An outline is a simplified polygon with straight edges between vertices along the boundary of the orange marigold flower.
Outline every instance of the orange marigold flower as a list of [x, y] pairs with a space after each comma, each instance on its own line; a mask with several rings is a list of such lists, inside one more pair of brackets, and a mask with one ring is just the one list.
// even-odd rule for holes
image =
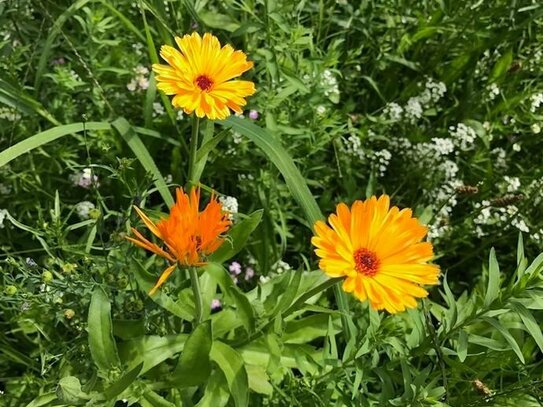
[[152, 68], [156, 75], [157, 87], [168, 95], [175, 95], [172, 100], [173, 107], [182, 108], [187, 115], [196, 112], [197, 116], [201, 118], [205, 116], [210, 119], [226, 119], [230, 114], [230, 109], [238, 113], [242, 112], [241, 107], [246, 105], [246, 97], [254, 94], [256, 90], [253, 82], [240, 80], [232, 80], [253, 67], [253, 62], [247, 60], [246, 54], [241, 51], [234, 50], [232, 46], [226, 45], [222, 47], [218, 39], [209, 33], [204, 33], [203, 38], [195, 32], [190, 35], [175, 38], [176, 43], [180, 50], [167, 45], [161, 46], [160, 55], [169, 65], [154, 64]]
[[179, 187], [176, 191], [176, 203], [171, 209], [169, 217], [160, 220], [156, 224], [135, 205], [134, 208], [149, 230], [164, 243], [164, 249], [148, 240], [133, 227], [132, 231], [136, 238], [126, 237], [129, 241], [164, 258], [173, 263], [163, 272], [155, 285], [150, 292], [151, 296], [161, 286], [175, 269], [177, 265], [182, 266], [201, 266], [206, 264], [204, 259], [219, 248], [224, 240], [224, 233], [229, 229], [231, 222], [227, 212], [223, 211], [222, 207], [218, 200], [213, 195], [203, 211], [199, 211], [200, 190], [193, 187], [189, 196]]
[[426, 297], [428, 293], [421, 285], [438, 285], [439, 266], [427, 263], [433, 256], [432, 243], [420, 241], [427, 235], [427, 228], [412, 216], [411, 208], [400, 210], [397, 206], [390, 207], [390, 198], [386, 195], [381, 195], [378, 199], [374, 196], [365, 201], [356, 200], [350, 208], [342, 202], [338, 205], [335, 213], [328, 217], [329, 226], [320, 220], [314, 224], [315, 234], [311, 242], [316, 248], [315, 252], [320, 259], [319, 266], [329, 277], [345, 277], [342, 287], [345, 292], [353, 293], [361, 301], [368, 300], [371, 306], [377, 310], [384, 309], [391, 313], [395, 313], [416, 307], [416, 298]]

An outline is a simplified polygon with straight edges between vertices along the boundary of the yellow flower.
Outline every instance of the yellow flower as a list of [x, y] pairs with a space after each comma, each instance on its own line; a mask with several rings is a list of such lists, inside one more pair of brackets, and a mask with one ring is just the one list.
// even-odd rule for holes
[[173, 107], [182, 108], [187, 115], [195, 112], [197, 116], [201, 118], [205, 116], [211, 120], [227, 118], [230, 114], [230, 109], [238, 113], [242, 112], [241, 107], [246, 105], [246, 97], [254, 94], [256, 90], [253, 82], [240, 80], [232, 80], [253, 67], [253, 62], [247, 60], [247, 56], [241, 51], [236, 51], [229, 45], [221, 46], [219, 40], [213, 35], [206, 33], [202, 37], [196, 31], [190, 35], [175, 38], [176, 43], [180, 50], [167, 45], [161, 47], [160, 55], [169, 65], [154, 64], [152, 68], [156, 75], [157, 87], [168, 95], [175, 95], [172, 100]]
[[316, 248], [315, 252], [320, 259], [319, 266], [329, 277], [345, 277], [342, 286], [345, 292], [353, 293], [361, 301], [368, 300], [371, 306], [377, 310], [386, 309], [390, 314], [416, 307], [416, 298], [426, 297], [428, 293], [421, 285], [438, 285], [439, 266], [426, 263], [433, 257], [433, 248], [431, 243], [421, 241], [427, 233], [427, 228], [414, 218], [410, 209], [400, 210], [397, 206], [390, 207], [390, 198], [386, 195], [381, 195], [377, 200], [375, 196], [365, 201], [356, 200], [350, 208], [342, 202], [336, 207], [336, 213], [329, 216], [328, 220], [329, 226], [320, 220], [314, 224], [315, 234], [311, 242]]
[[231, 224], [228, 213], [224, 212], [218, 200], [213, 195], [203, 211], [199, 212], [200, 189], [192, 189], [189, 196], [182, 189], [178, 188], [176, 192], [176, 203], [171, 209], [170, 216], [155, 223], [149, 219], [138, 207], [134, 208], [149, 230], [157, 237], [164, 242], [164, 249], [151, 242], [134, 228], [131, 229], [136, 238], [126, 237], [129, 241], [166, 259], [172, 263], [161, 275], [159, 279], [150, 292], [151, 296], [161, 286], [175, 269], [177, 265], [184, 266], [200, 266], [205, 265], [205, 258], [217, 250], [224, 241], [224, 234], [229, 228]]

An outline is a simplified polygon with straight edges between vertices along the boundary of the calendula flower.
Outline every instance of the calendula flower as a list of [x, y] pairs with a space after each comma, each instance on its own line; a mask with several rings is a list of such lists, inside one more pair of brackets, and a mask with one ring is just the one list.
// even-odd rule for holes
[[200, 189], [192, 189], [188, 195], [180, 187], [176, 191], [176, 203], [171, 209], [169, 217], [159, 220], [156, 224], [138, 208], [134, 206], [134, 208], [144, 223], [151, 232], [164, 243], [164, 248], [152, 243], [133, 227], [132, 231], [136, 238], [126, 237], [129, 241], [166, 259], [172, 263], [161, 275], [157, 282], [150, 292], [151, 296], [163, 284], [175, 269], [177, 265], [182, 266], [201, 266], [206, 264], [206, 258], [220, 247], [224, 240], [224, 234], [229, 228], [231, 223], [226, 212], [222, 211], [222, 206], [213, 195], [204, 210], [199, 211]]
[[195, 32], [190, 35], [174, 38], [179, 49], [166, 45], [161, 46], [160, 56], [166, 61], [168, 65], [154, 64], [152, 70], [156, 73], [157, 87], [168, 95], [175, 95], [172, 100], [173, 107], [182, 108], [187, 115], [195, 112], [197, 116], [201, 118], [205, 116], [210, 119], [226, 119], [230, 114], [230, 109], [237, 113], [242, 113], [241, 107], [246, 105], [246, 97], [254, 94], [256, 90], [253, 82], [234, 79], [253, 67], [253, 62], [247, 60], [247, 56], [241, 51], [236, 51], [229, 44], [222, 47], [219, 41], [213, 34], [205, 33], [202, 37]]
[[373, 197], [365, 201], [356, 200], [350, 208], [343, 203], [339, 204], [335, 213], [328, 217], [329, 226], [320, 220], [315, 223], [315, 235], [312, 239], [312, 244], [318, 248], [314, 251], [320, 258], [319, 266], [329, 277], [345, 277], [342, 287], [344, 291], [352, 293], [361, 301], [367, 300], [374, 309], [379, 310], [384, 309], [391, 313], [395, 313], [416, 307], [416, 298], [426, 297], [429, 293], [421, 286], [438, 284], [439, 270], [438, 266], [426, 263], [433, 257], [433, 248], [431, 243], [421, 241], [427, 233], [427, 228], [414, 218], [410, 209], [400, 210], [397, 206], [390, 207], [390, 199], [386, 194], [377, 198]]

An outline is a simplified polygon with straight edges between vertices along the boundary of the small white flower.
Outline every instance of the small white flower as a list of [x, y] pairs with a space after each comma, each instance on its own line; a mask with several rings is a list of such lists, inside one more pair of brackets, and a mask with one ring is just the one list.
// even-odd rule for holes
[[134, 92], [136, 90], [137, 86], [137, 81], [134, 79], [133, 79], [127, 84], [127, 88], [130, 92]]
[[234, 215], [238, 213], [238, 202], [236, 198], [231, 196], [220, 196], [219, 198], [219, 202], [221, 203], [223, 211], [228, 212], [230, 220], [231, 219], [232, 219]]
[[463, 123], [459, 123], [456, 127], [452, 125], [449, 129], [449, 132], [455, 145], [459, 147], [462, 151], [468, 150], [472, 147], [477, 135], [474, 129], [467, 125]]
[[326, 111], [326, 107], [322, 105], [318, 105], [320, 106], [317, 106], [316, 111], [319, 116], [323, 116], [324, 115]]
[[512, 149], [516, 152], [517, 152], [521, 151], [521, 147], [520, 143], [514, 143], [512, 147]]
[[75, 207], [75, 211], [81, 220], [85, 220], [89, 219], [89, 214], [91, 210], [95, 209], [95, 205], [91, 202], [87, 201], [83, 201], [78, 203], [77, 203]]
[[488, 94], [487, 95], [488, 100], [491, 101], [493, 100], [500, 94], [500, 90], [496, 83], [493, 83], [487, 87]]
[[94, 184], [97, 188], [99, 186], [98, 177], [94, 175], [91, 168], [84, 168], [82, 172], [71, 175], [70, 178], [75, 186], [79, 186], [83, 188], [88, 189]]
[[535, 113], [538, 108], [543, 104], [543, 93], [539, 93], [531, 96], [531, 104], [530, 111], [533, 113]]
[[356, 158], [363, 159], [365, 154], [362, 145], [360, 138], [356, 135], [351, 135], [346, 139], [342, 139], [341, 147], [342, 151], [351, 156]]
[[534, 123], [531, 127], [533, 133], [535, 134], [539, 134], [541, 132], [541, 128], [539, 124], [538, 123]]
[[271, 278], [268, 276], [260, 276], [259, 279], [262, 284], [264, 284], [270, 281]]
[[387, 118], [389, 120], [393, 122], [397, 122], [401, 120], [403, 115], [403, 109], [399, 104], [392, 102], [393, 103], [388, 103], [385, 107], [383, 111], [383, 113]]
[[506, 182], [507, 186], [507, 192], [515, 192], [520, 188], [521, 184], [521, 183], [518, 177], [516, 177], [504, 176], [504, 181]]
[[0, 209], [0, 229], [4, 228], [4, 221], [7, 217], [8, 211], [5, 209]]
[[278, 260], [274, 265], [272, 265], [271, 269], [278, 274], [283, 274], [281, 273], [289, 271], [291, 270], [291, 266], [287, 263], [282, 260]]
[[405, 114], [411, 123], [416, 123], [416, 121], [422, 117], [423, 112], [423, 108], [420, 101], [418, 97], [411, 97], [404, 108]]
[[154, 102], [152, 106], [153, 106], [153, 117], [155, 117], [163, 115], [165, 112], [165, 110], [162, 104], [158, 102]]
[[4, 119], [8, 121], [13, 122], [18, 120], [21, 119], [21, 115], [14, 109], [9, 107], [0, 107], [0, 119]]

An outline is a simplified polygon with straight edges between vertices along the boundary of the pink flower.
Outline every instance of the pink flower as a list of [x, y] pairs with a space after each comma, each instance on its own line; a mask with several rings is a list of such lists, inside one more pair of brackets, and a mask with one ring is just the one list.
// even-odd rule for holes
[[249, 114], [249, 118], [253, 120], [258, 120], [259, 116], [259, 112], [255, 110], [250, 110]]
[[211, 303], [211, 308], [212, 310], [216, 310], [222, 307], [221, 301], [218, 299], [213, 299]]

